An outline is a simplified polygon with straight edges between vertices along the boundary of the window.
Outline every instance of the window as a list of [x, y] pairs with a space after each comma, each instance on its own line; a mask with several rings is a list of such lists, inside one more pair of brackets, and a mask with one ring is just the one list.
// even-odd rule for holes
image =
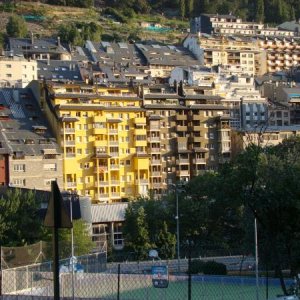
[[7, 64], [6, 67], [7, 68], [11, 68], [13, 66], [11, 64]]
[[126, 164], [128, 167], [131, 163], [130, 160], [126, 160]]
[[8, 78], [11, 78], [12, 76], [12, 74], [6, 74], [7, 79]]
[[13, 185], [16, 186], [25, 186], [25, 182], [26, 183], [25, 179], [14, 179], [13, 181]]
[[84, 166], [85, 169], [89, 169], [90, 165], [89, 167], [89, 163], [85, 163]]
[[54, 181], [56, 181], [56, 179], [54, 178], [50, 179], [48, 179], [44, 180], [44, 185], [49, 187], [50, 185], [51, 187], [51, 182]]
[[77, 154], [80, 155], [82, 154], [82, 149], [77, 149]]
[[126, 131], [130, 130], [129, 129], [129, 125], [126, 125], [125, 128]]
[[89, 149], [87, 147], [85, 150], [85, 154], [88, 155], [89, 153]]
[[43, 165], [43, 169], [46, 171], [56, 171], [57, 167], [55, 163], [51, 163], [53, 164], [45, 164]]
[[16, 172], [25, 172], [25, 164], [17, 164], [13, 166], [13, 170]]

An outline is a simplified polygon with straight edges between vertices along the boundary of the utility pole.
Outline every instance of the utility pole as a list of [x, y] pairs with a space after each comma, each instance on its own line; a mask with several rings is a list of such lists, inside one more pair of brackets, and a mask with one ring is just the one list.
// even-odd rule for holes
[[179, 210], [178, 188], [177, 184], [175, 185], [176, 203], [176, 215], [175, 220], [176, 218], [176, 223], [177, 241], [177, 261], [178, 273], [180, 273], [180, 244], [179, 227]]

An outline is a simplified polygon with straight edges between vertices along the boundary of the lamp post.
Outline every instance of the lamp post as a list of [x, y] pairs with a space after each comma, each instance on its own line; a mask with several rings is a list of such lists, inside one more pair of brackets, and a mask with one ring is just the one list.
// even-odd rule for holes
[[175, 187], [176, 201], [176, 215], [175, 217], [176, 221], [177, 245], [177, 257], [178, 269], [178, 273], [180, 273], [180, 244], [179, 227], [179, 208], [178, 201], [179, 203], [178, 194], [178, 187], [176, 183]]
[[[74, 277], [74, 262], [75, 264], [74, 255], [74, 232], [73, 227], [72, 225], [71, 231], [71, 261], [70, 259], [71, 264], [72, 280], [72, 298], [73, 300], [75, 299], [75, 295], [74, 288], [75, 290]], [[72, 209], [73, 203], [73, 197], [76, 196], [72, 193], [71, 193], [69, 198], [70, 200], [70, 216], [71, 222], [73, 225], [73, 207]]]
[[171, 183], [170, 185], [174, 188], [175, 192], [176, 206], [176, 213], [175, 217], [176, 223], [176, 237], [177, 255], [177, 265], [178, 273], [180, 273], [180, 230], [179, 213], [179, 191], [183, 191], [180, 189], [178, 189], [178, 184], [175, 184]]

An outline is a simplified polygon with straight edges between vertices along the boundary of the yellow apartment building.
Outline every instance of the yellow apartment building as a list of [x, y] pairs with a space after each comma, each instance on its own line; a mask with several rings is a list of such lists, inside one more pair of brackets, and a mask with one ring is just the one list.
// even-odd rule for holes
[[48, 83], [42, 88], [41, 104], [56, 136], [58, 144], [62, 147], [64, 160], [63, 169], [64, 189], [68, 191], [75, 191], [80, 195], [90, 196], [94, 203], [119, 202], [126, 199], [147, 194], [149, 189], [149, 158], [147, 154], [147, 140], [145, 111], [142, 107], [142, 99], [128, 87], [99, 87], [83, 85]]

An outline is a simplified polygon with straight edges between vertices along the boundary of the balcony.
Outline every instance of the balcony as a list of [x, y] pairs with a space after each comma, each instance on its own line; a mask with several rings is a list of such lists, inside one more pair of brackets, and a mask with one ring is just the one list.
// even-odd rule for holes
[[176, 118], [177, 121], [181, 120], [185, 120], [183, 121], [187, 120], [187, 115], [180, 114], [176, 114], [175, 120]]
[[119, 145], [119, 141], [111, 141], [110, 139], [109, 144], [111, 146], [118, 146]]
[[66, 158], [75, 158], [76, 156], [76, 154], [74, 153], [66, 153]]
[[193, 136], [195, 137], [191, 137], [191, 141], [194, 143], [200, 143], [201, 142], [203, 138], [199, 136]]
[[153, 153], [160, 153], [161, 151], [161, 149], [159, 148], [150, 148], [150, 152]]
[[105, 201], [109, 200], [109, 194], [101, 193], [100, 194], [96, 194], [96, 199], [97, 197], [99, 201]]
[[122, 197], [121, 196], [119, 192], [112, 192], [111, 195], [111, 199], [114, 199]]
[[189, 126], [189, 131], [200, 131], [201, 130], [201, 126], [199, 125], [191, 125], [193, 126]]
[[97, 169], [97, 167], [94, 168], [94, 172], [97, 173], [99, 171], [101, 173], [107, 172], [108, 171], [108, 167], [103, 165], [99, 165]]
[[147, 145], [147, 141], [145, 140], [135, 140], [135, 147], [146, 147]]
[[109, 182], [107, 181], [101, 181], [94, 183], [99, 187], [104, 187], [109, 185]]
[[206, 159], [204, 158], [195, 158], [194, 160], [193, 158], [193, 163], [196, 164], [206, 164]]
[[159, 189], [164, 188], [162, 184], [163, 183], [153, 183], [152, 186], [152, 188]]
[[137, 184], [148, 185], [149, 184], [149, 180], [147, 179], [139, 179], [141, 180], [137, 180], [136, 183]]
[[112, 157], [119, 157], [119, 152], [111, 152], [110, 155]]
[[152, 159], [150, 162], [151, 165], [161, 165], [162, 164], [161, 160]]
[[77, 185], [76, 181], [67, 181], [66, 184], [67, 188], [70, 188], [78, 186]]
[[188, 119], [192, 120], [196, 120], [195, 121], [201, 120], [201, 116], [198, 114], [194, 114], [189, 116], [191, 117]]
[[61, 133], [63, 134], [64, 133], [68, 134], [69, 133], [75, 133], [75, 128], [64, 128], [66, 129], [61, 129]]
[[161, 177], [162, 175], [161, 171], [154, 171], [150, 173], [150, 176], [153, 177]]
[[183, 159], [178, 159], [176, 160], [176, 164], [189, 164], [190, 162], [190, 160], [189, 159], [185, 159], [181, 158]]
[[182, 132], [186, 132], [187, 130], [187, 126], [177, 125], [176, 128], [177, 131]]
[[157, 137], [149, 137], [148, 140], [150, 142], [160, 142], [160, 137], [159, 136]]
[[108, 129], [108, 133], [111, 134], [118, 134], [118, 129]]
[[75, 140], [67, 140], [63, 142], [63, 145], [64, 147], [69, 146], [75, 146], [76, 143]]
[[108, 145], [108, 141], [106, 140], [97, 140], [95, 141], [94, 142], [94, 147], [107, 147]]
[[107, 134], [107, 129], [104, 127], [100, 127], [102, 128], [93, 128], [93, 134], [96, 135], [103, 134]]
[[135, 124], [141, 125], [145, 125], [146, 123], [146, 118], [144, 117], [138, 117], [140, 118], [135, 118], [133, 119]]
[[111, 186], [119, 186], [120, 185], [120, 181], [118, 180], [111, 180], [110, 183]]
[[120, 168], [120, 166], [116, 164], [111, 164], [110, 166], [110, 170], [119, 170]]
[[91, 188], [95, 187], [95, 183], [91, 182], [87, 182], [89, 183], [85, 183], [85, 188]]
[[149, 130], [152, 131], [160, 131], [161, 127], [160, 129], [160, 126], [156, 125], [150, 125]]
[[190, 171], [188, 170], [180, 170], [176, 172], [177, 176], [190, 176]]

